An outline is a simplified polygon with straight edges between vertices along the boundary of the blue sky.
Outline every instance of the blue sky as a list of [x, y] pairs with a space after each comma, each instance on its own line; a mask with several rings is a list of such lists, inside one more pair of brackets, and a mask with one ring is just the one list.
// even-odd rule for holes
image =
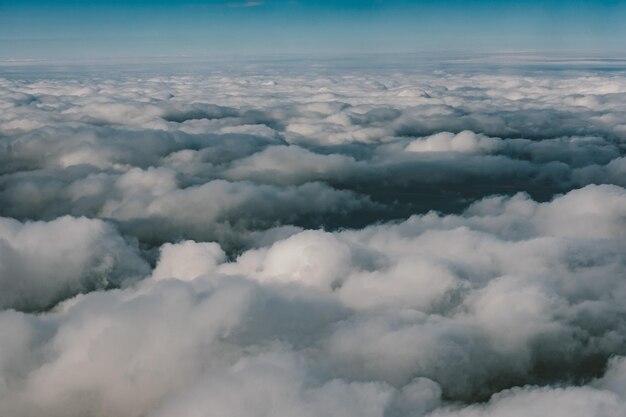
[[0, 59], [60, 59], [152, 57], [209, 57], [217, 55], [314, 54], [338, 54], [372, 52], [468, 51], [532, 50], [547, 51], [589, 51], [608, 55], [626, 50], [626, 1], [553, 0], [543, 1], [446, 0], [442, 1], [374, 0], [341, 0], [337, 1], [285, 0], [218, 1], [186, 0], [69, 1], [65, 0], [0, 0]]

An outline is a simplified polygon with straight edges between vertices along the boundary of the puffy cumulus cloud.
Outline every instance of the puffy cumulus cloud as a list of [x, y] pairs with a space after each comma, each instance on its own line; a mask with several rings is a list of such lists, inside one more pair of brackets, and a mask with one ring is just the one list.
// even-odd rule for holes
[[626, 388], [626, 271], [625, 108], [626, 79], [621, 71], [506, 71], [406, 69], [276, 68], [253, 66], [167, 76], [165, 70], [57, 77], [44, 71], [25, 78], [0, 77], [0, 352], [0, 416], [48, 416], [348, 416], [395, 417], [556, 415], [624, 417]]
[[412, 152], [455, 152], [474, 153], [495, 151], [502, 147], [502, 140], [495, 138], [491, 138], [476, 134], [470, 131], [463, 131], [457, 134], [446, 132], [441, 132], [426, 138], [413, 140], [407, 145], [406, 150]]
[[[618, 186], [590, 186], [539, 204], [522, 194], [507, 198], [489, 198], [477, 203], [460, 215], [441, 216], [434, 213], [413, 217], [399, 224], [388, 224], [332, 234], [316, 231], [300, 232], [267, 247], [246, 252], [233, 262], [222, 264], [214, 271], [229, 275], [244, 275], [263, 283], [293, 283], [322, 290], [358, 313], [348, 320], [337, 324], [324, 346], [334, 366], [354, 378], [383, 381], [401, 387], [417, 376], [426, 376], [440, 383], [445, 394], [458, 399], [486, 398], [494, 389], [505, 387], [514, 379], [529, 384], [590, 378], [602, 370], [602, 364], [614, 353], [623, 353], [625, 312], [619, 301], [626, 293], [621, 277], [626, 263], [624, 255], [625, 243], [626, 193]], [[567, 213], [567, 217], [556, 218], [557, 213]]]
[[[168, 184], [145, 185], [141, 204], [135, 200], [130, 211], [124, 175], [142, 169], [147, 177], [169, 170], [170, 191], [185, 190], [184, 195], [198, 194], [196, 188], [220, 179], [234, 183], [227, 187], [240, 190], [265, 185], [283, 187], [318, 182], [342, 192], [356, 192], [376, 204], [359, 207], [359, 212], [335, 219], [337, 212], [348, 213], [350, 207], [335, 211], [320, 206], [299, 216], [284, 216], [284, 212], [246, 232], [292, 223], [298, 227], [362, 227], [374, 221], [401, 218], [432, 209], [455, 213], [487, 195], [525, 191], [540, 200], [592, 183], [623, 184], [621, 172], [624, 106], [619, 98], [626, 93], [626, 86], [618, 73], [546, 73], [489, 75], [451, 70], [447, 73], [421, 71], [313, 74], [282, 69], [276, 72], [193, 74], [171, 77], [160, 74], [119, 76], [108, 79], [3, 79], [0, 88], [2, 141], [0, 151], [0, 215], [23, 219], [49, 219], [66, 214], [101, 217], [123, 222], [133, 217], [133, 226], [119, 225], [124, 231], [146, 241], [146, 230], [155, 228], [154, 216], [167, 218], [163, 229], [152, 236], [152, 246], [177, 239], [220, 240], [226, 249], [248, 245], [246, 239], [238, 239], [220, 221], [215, 229], [228, 230], [217, 233], [189, 233], [189, 229], [174, 231], [180, 222], [169, 213], [156, 213], [146, 209], [157, 199], [168, 199], [161, 191]], [[241, 224], [255, 224], [253, 211], [238, 214]], [[254, 194], [267, 195], [267, 188], [260, 187]], [[223, 188], [215, 183], [209, 192]], [[208, 226], [215, 216], [203, 220]]]
[[0, 199], [12, 204], [7, 211], [14, 216], [53, 218], [66, 212], [76, 216], [98, 217], [116, 222], [120, 229], [150, 244], [185, 238], [201, 240], [219, 240], [227, 246], [240, 244], [248, 232], [294, 223], [301, 225], [316, 225], [326, 221], [340, 222], [351, 214], [377, 209], [378, 205], [365, 196], [346, 190], [339, 190], [318, 181], [282, 187], [271, 184], [259, 184], [249, 181], [231, 181], [216, 179], [200, 184], [186, 184], [172, 168], [152, 168], [145, 169], [133, 168], [123, 173], [90, 173], [74, 180], [65, 178], [73, 172], [59, 171], [60, 179], [35, 173], [16, 178], [8, 185]]
[[119, 286], [135, 281], [145, 275], [149, 269], [147, 264], [141, 257], [135, 244], [129, 243], [111, 226], [100, 220], [93, 220], [65, 216], [49, 222], [31, 222], [23, 223], [7, 218], [0, 218], [0, 307], [27, 310], [39, 310], [51, 307], [59, 301], [82, 292]]
[[259, 182], [282, 185], [299, 184], [313, 180], [336, 181], [346, 181], [356, 173], [354, 172], [365, 169], [365, 164], [360, 164], [352, 157], [338, 154], [322, 155], [297, 146], [272, 146], [265, 149], [248, 157], [239, 159], [233, 162], [223, 175], [231, 179], [253, 179]]
[[218, 244], [211, 242], [198, 243], [194, 241], [186, 241], [175, 244], [169, 243], [164, 244], [160, 249], [160, 256], [159, 261], [154, 270], [152, 276], [155, 279], [164, 279], [172, 277], [185, 280], [192, 279], [210, 272], [215, 269], [217, 265], [225, 260], [225, 253]]
[[349, 413], [357, 405], [373, 415], [380, 415], [393, 390], [382, 383], [357, 383], [322, 374], [315, 376], [315, 369], [306, 357], [278, 344], [281, 339], [303, 348], [311, 344], [310, 337], [321, 332], [325, 326], [346, 314], [336, 302], [310, 293], [260, 287], [247, 280], [213, 278], [189, 281], [159, 280], [137, 288], [93, 293], [64, 304], [53, 314], [31, 317], [10, 312], [0, 313], [3, 332], [15, 332], [15, 338], [3, 338], [1, 358], [3, 381], [0, 391], [2, 414], [21, 416], [44, 410], [50, 416], [108, 415], [123, 413], [127, 415], [167, 415], [178, 412], [268, 413], [275, 409], [283, 414], [312, 408], [312, 415], [329, 412]]
[[[217, 243], [187, 241], [163, 244], [151, 277], [123, 290], [97, 291], [69, 299], [47, 314], [32, 315], [6, 311], [0, 314], [0, 328], [15, 337], [3, 339], [0, 351], [2, 411], [11, 415], [29, 415], [45, 409], [47, 415], [191, 415], [213, 413], [229, 415], [361, 415], [386, 416], [543, 414], [555, 410], [571, 410], [582, 415], [618, 415], [623, 409], [624, 361], [614, 356], [626, 354], [626, 313], [622, 302], [626, 289], [622, 278], [626, 265], [623, 220], [626, 214], [626, 194], [618, 186], [589, 186], [540, 204], [524, 195], [483, 199], [459, 215], [424, 214], [403, 221], [332, 233], [315, 230], [279, 232], [258, 247], [229, 260]], [[595, 226], [594, 232], [572, 232], [566, 225], [596, 214], [614, 228]], [[567, 211], [571, 217], [562, 226], [544, 227], [546, 212]], [[600, 206], [581, 204], [598, 198], [613, 203]]]
[[355, 416], [377, 417], [382, 415], [393, 393], [389, 386], [372, 382], [348, 382], [338, 379], [322, 382], [312, 380], [308, 370], [291, 354], [273, 353], [241, 359], [225, 372], [210, 373], [193, 390], [161, 407], [153, 416], [162, 417], [175, 415], [204, 416], [209, 409], [211, 413], [227, 416], [308, 416]]
[[614, 357], [609, 362], [608, 368], [604, 376], [593, 383], [596, 388], [608, 390], [613, 392], [622, 398], [622, 399], [626, 397], [626, 358], [622, 357]]
[[[12, 329], [26, 342], [20, 348], [33, 346], [27, 350], [5, 349], [3, 374], [7, 376], [16, 375], [4, 381], [2, 388], [3, 414], [18, 416], [41, 412], [51, 415], [108, 415], [113, 414], [142, 415], [175, 387], [182, 388], [190, 377], [201, 372], [199, 357], [212, 357], [212, 340], [217, 342], [213, 349], [220, 350], [219, 338], [229, 332], [230, 327], [239, 322], [250, 297], [250, 288], [234, 285], [214, 296], [197, 294], [185, 286], [167, 283], [144, 293], [134, 293], [115, 291], [94, 294], [63, 307], [63, 311], [54, 316], [43, 318], [38, 322], [24, 323], [24, 318], [10, 316], [4, 320], [8, 327], [3, 332]], [[30, 337], [38, 327], [47, 329], [45, 336]], [[29, 367], [13, 367], [14, 361], [25, 361]]]
[[238, 235], [245, 235], [246, 230], [258, 230], [277, 225], [298, 222], [302, 224], [316, 224], [323, 222], [323, 218], [330, 216], [340, 219], [371, 205], [370, 201], [365, 197], [356, 195], [349, 191], [337, 190], [318, 182], [282, 188], [271, 185], [258, 185], [248, 182], [230, 182], [222, 180], [215, 180], [204, 184], [183, 189], [177, 189], [153, 199], [137, 202], [133, 194], [129, 200], [115, 201], [109, 206], [102, 207], [104, 217], [119, 220], [122, 228], [146, 241], [165, 241], [174, 237], [188, 237], [194, 239], [217, 239], [227, 245], [238, 245]]
[[504, 391], [493, 396], [487, 404], [467, 407], [449, 406], [431, 413], [431, 417], [456, 416], [543, 416], [547, 414], [558, 416], [587, 416], [620, 417], [625, 415], [626, 405], [626, 398], [624, 392], [626, 373], [624, 357], [615, 357], [609, 363], [608, 368], [604, 376], [592, 382], [590, 386], [562, 387], [519, 387]]
[[524, 416], [543, 416], [547, 415], [560, 416], [579, 416], [620, 417], [624, 416], [624, 409], [626, 405], [623, 399], [610, 392], [596, 390], [585, 387], [572, 387], [570, 388], [536, 388], [516, 389], [499, 394], [492, 399], [486, 406], [474, 406], [458, 410], [438, 411], [430, 415], [434, 417], [450, 417], [509, 416], [513, 417]]
[[241, 273], [254, 276], [261, 281], [304, 284], [308, 286], [329, 289], [340, 286], [343, 280], [353, 268], [372, 269], [382, 258], [379, 254], [353, 243], [345, 241], [335, 235], [326, 232], [309, 230], [294, 234], [288, 238], [276, 242], [268, 248], [263, 248], [246, 252], [239, 257], [236, 263], [224, 264], [220, 270], [226, 273]]

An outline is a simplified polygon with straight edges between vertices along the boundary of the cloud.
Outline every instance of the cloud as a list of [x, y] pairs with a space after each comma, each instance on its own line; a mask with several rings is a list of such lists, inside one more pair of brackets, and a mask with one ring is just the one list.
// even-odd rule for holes
[[246, 8], [262, 6], [266, 3], [263, 1], [246, 1], [244, 2], [231, 2], [227, 3], [227, 6], [233, 8]]
[[407, 417], [411, 416], [624, 415], [626, 335], [626, 203], [624, 151], [626, 82], [621, 72], [500, 72], [460, 68], [446, 70], [329, 67], [323, 61], [307, 69], [287, 63], [271, 68], [256, 62], [178, 75], [164, 67], [96, 75], [37, 73], [32, 79], [0, 78], [0, 327], [0, 414], [10, 416], [194, 416], [198, 415]]
[[371, 417], [381, 416], [392, 395], [390, 387], [375, 382], [347, 382], [337, 379], [322, 383], [312, 380], [301, 358], [289, 353], [273, 353], [242, 359], [225, 372], [210, 374], [191, 392], [166, 404], [153, 415], [158, 416], [185, 415], [201, 415], [208, 409], [225, 416], [263, 416], [267, 415], [284, 416], [298, 415], [307, 416], [352, 416], [356, 414]]
[[534, 388], [518, 389], [505, 392], [492, 399], [486, 406], [474, 406], [455, 411], [449, 410], [432, 413], [432, 417], [455, 416], [463, 417], [494, 416], [539, 416], [547, 414], [558, 416], [597, 416], [616, 417], [623, 416], [624, 400], [610, 392], [593, 390], [586, 387], [571, 387], [562, 389]]
[[185, 241], [174, 244], [168, 242], [161, 247], [159, 261], [154, 270], [152, 276], [155, 279], [164, 279], [174, 277], [178, 279], [192, 279], [210, 272], [219, 264], [225, 261], [225, 254], [218, 244], [211, 242], [198, 243], [193, 241]]
[[411, 152], [456, 152], [471, 153], [496, 151], [502, 147], [502, 141], [496, 138], [491, 138], [475, 134], [474, 132], [468, 131], [464, 131], [455, 135], [448, 132], [442, 132], [423, 139], [417, 139], [410, 142], [405, 149]]
[[58, 302], [82, 292], [105, 289], [129, 284], [144, 276], [149, 269], [148, 265], [141, 257], [136, 245], [129, 243], [111, 226], [99, 220], [94, 220], [64, 216], [49, 222], [29, 222], [24, 224], [8, 218], [0, 218], [0, 285], [2, 289], [0, 297], [0, 307], [24, 310], [40, 310], [49, 308]]

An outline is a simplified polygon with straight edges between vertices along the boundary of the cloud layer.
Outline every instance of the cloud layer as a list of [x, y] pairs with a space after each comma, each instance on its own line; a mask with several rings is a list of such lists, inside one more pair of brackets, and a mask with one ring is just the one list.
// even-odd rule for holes
[[79, 73], [57, 78], [51, 72], [30, 79], [0, 78], [0, 339], [0, 414], [8, 416], [303, 416], [430, 417], [451, 416], [626, 416], [626, 158], [626, 79], [621, 72], [543, 71], [492, 73], [467, 69], [461, 71], [319, 70], [267, 72], [257, 68], [250, 71], [215, 70], [209, 74], [166, 75], [151, 72], [103, 77]]

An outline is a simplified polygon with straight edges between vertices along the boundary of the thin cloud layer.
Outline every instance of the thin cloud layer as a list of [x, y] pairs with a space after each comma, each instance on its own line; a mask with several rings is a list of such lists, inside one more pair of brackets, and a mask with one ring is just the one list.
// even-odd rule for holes
[[273, 73], [257, 68], [251, 72], [215, 71], [210, 74], [164, 75], [159, 72], [102, 77], [77, 73], [63, 78], [45, 74], [28, 79], [0, 78], [0, 335], [0, 415], [12, 416], [299, 416], [436, 417], [451, 416], [626, 416], [626, 262], [625, 115], [626, 79], [622, 72], [532, 71], [493, 74], [480, 70], [426, 71], [280, 69]]

